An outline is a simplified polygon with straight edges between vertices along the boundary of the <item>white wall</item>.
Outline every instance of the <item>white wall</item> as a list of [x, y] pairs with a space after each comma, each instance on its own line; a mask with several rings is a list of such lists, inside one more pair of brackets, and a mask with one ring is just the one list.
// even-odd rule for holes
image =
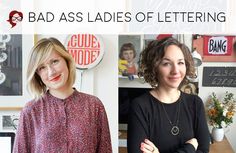
[[[198, 68], [199, 82], [199, 96], [202, 98], [203, 102], [206, 102], [210, 95], [211, 95], [213, 91], [214, 93], [215, 91], [216, 95], [222, 96], [226, 91], [233, 93], [236, 98], [236, 88], [234, 87], [203, 87], [202, 85], [202, 81], [203, 67], [206, 66], [213, 66], [217, 67], [230, 66], [236, 66], [236, 63], [228, 62], [205, 62]], [[227, 128], [225, 130], [225, 134], [230, 143], [234, 150], [235, 152], [236, 150], [236, 136], [235, 138], [236, 133], [235, 128], [236, 130], [236, 116], [234, 116], [233, 124], [232, 124]], [[210, 128], [211, 130], [211, 127]]]
[[97, 95], [104, 103], [107, 113], [109, 121], [110, 128], [112, 141], [113, 151], [113, 153], [118, 153], [118, 75], [117, 77], [118, 71], [118, 37], [114, 35], [105, 35], [101, 37], [103, 37], [105, 48], [105, 54], [103, 60], [94, 70], [94, 95]]

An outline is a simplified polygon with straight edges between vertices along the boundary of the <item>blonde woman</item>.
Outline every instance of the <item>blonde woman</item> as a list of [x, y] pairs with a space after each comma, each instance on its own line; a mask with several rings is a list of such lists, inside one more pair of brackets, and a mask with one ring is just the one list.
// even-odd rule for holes
[[18, 127], [16, 138], [13, 151], [15, 153], [94, 153], [112, 153], [108, 122], [105, 110], [103, 105], [97, 97], [80, 92], [72, 87], [75, 81], [75, 65], [73, 59], [62, 44], [56, 38], [43, 38], [32, 48], [27, 71], [27, 77], [28, 89], [35, 98], [26, 104], [21, 113], [20, 121]]

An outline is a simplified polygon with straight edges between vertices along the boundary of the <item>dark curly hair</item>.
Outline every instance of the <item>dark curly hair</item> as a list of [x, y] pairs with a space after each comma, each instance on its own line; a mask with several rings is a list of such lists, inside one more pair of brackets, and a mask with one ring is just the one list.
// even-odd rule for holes
[[144, 77], [144, 80], [148, 83], [153, 87], [157, 87], [158, 85], [158, 67], [161, 61], [165, 54], [166, 49], [171, 45], [175, 45], [180, 48], [184, 56], [186, 68], [186, 75], [181, 83], [181, 85], [182, 85], [188, 82], [188, 80], [186, 76], [193, 77], [194, 77], [195, 73], [194, 63], [191, 55], [190, 51], [187, 46], [181, 43], [177, 40], [176, 39], [171, 37], [169, 37], [159, 40], [155, 40], [151, 41], [148, 45], [140, 54], [139, 60], [138, 65], [139, 63], [139, 69], [138, 76], [140, 77]]

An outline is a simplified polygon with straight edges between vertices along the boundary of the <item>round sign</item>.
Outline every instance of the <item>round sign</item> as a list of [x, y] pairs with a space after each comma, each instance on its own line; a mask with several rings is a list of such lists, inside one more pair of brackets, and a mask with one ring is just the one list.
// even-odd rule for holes
[[5, 81], [6, 77], [6, 75], [4, 73], [0, 72], [0, 84], [1, 84]]
[[1, 53], [0, 54], [0, 62], [4, 62], [7, 58], [7, 54], [3, 52]]
[[100, 36], [91, 34], [71, 34], [67, 39], [66, 43], [66, 47], [69, 53], [71, 54], [75, 61], [76, 65], [77, 68], [80, 69], [84, 70], [92, 68], [99, 64], [103, 57], [104, 53], [104, 45], [102, 41]]

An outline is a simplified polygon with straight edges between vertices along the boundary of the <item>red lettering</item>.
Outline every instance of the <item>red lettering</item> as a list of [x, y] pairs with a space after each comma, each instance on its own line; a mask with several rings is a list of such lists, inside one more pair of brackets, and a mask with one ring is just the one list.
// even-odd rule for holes
[[82, 39], [83, 41], [83, 35], [77, 35], [77, 47], [79, 47], [83, 48], [84, 45]]
[[83, 57], [85, 57], [84, 61], [84, 65], [89, 65], [91, 63], [90, 58], [90, 51], [89, 50], [85, 50], [85, 56]]
[[69, 51], [69, 52], [72, 56], [76, 63], [77, 63], [77, 51], [72, 49], [67, 50]]
[[92, 51], [91, 52], [91, 63], [95, 62], [95, 61], [99, 55], [99, 50], [94, 50]]
[[79, 34], [77, 35], [72, 35], [71, 38], [68, 43], [68, 50], [74, 59], [76, 64], [81, 66], [85, 66], [94, 63], [99, 56], [100, 52], [100, 43], [99, 43], [97, 38], [93, 35], [83, 34]]
[[75, 62], [79, 65], [83, 65], [83, 50], [79, 50], [77, 54], [77, 58], [79, 60]]
[[84, 35], [84, 37], [85, 37], [83, 41], [84, 41], [84, 47], [87, 48], [91, 47], [91, 35]]
[[69, 42], [69, 46], [72, 47], [76, 47], [76, 35], [72, 35], [72, 36]]
[[91, 45], [92, 48], [97, 48], [99, 46], [96, 44], [99, 44], [96, 37], [93, 35], [92, 36], [92, 41], [91, 39], [92, 43], [92, 47]]

